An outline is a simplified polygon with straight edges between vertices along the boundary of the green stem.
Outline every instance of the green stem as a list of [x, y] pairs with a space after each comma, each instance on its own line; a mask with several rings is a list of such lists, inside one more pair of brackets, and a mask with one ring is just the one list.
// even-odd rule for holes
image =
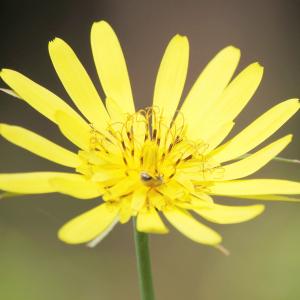
[[137, 267], [139, 278], [139, 283], [141, 296], [141, 300], [155, 300], [153, 285], [152, 280], [151, 263], [149, 250], [148, 243], [148, 234], [137, 231], [136, 226], [136, 220], [134, 217], [133, 221], [135, 246], [137, 262]]

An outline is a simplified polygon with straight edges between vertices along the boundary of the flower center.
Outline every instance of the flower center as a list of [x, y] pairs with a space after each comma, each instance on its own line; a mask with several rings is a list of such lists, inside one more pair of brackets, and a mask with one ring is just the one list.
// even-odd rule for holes
[[[110, 124], [105, 132], [100, 132], [92, 127], [89, 151], [79, 151], [83, 163], [77, 170], [91, 180], [98, 183], [103, 192], [103, 199], [109, 201], [124, 201], [141, 189], [146, 192], [146, 198], [152, 200], [147, 204], [156, 207], [182, 199], [190, 200], [189, 195], [196, 195], [200, 190], [203, 194], [203, 187], [216, 167], [211, 165], [204, 154], [207, 146], [201, 141], [190, 141], [186, 135], [186, 129], [183, 118], [178, 115], [175, 121], [167, 125], [161, 113], [154, 107], [139, 111], [132, 115], [124, 116], [120, 119]], [[157, 198], [164, 199], [157, 202], [153, 200]], [[147, 196], [151, 192], [151, 197]]]

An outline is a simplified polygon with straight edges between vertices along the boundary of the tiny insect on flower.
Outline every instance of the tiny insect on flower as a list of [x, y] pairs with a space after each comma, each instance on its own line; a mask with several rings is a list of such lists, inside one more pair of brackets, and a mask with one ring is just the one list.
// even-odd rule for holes
[[199, 217], [215, 223], [227, 224], [247, 221], [263, 213], [264, 205], [232, 206], [215, 203], [212, 196], [231, 197], [243, 199], [297, 201], [293, 197], [281, 195], [300, 194], [300, 183], [288, 180], [272, 179], [243, 179], [259, 170], [280, 153], [292, 141], [292, 135], [287, 135], [249, 154], [282, 126], [299, 108], [299, 99], [289, 99], [274, 106], [235, 136], [223, 143], [234, 126], [236, 118], [253, 96], [262, 79], [263, 69], [258, 63], [251, 64], [232, 79], [240, 58], [240, 51], [232, 46], [225, 47], [209, 62], [192, 87], [181, 107], [179, 107], [188, 67], [189, 51], [188, 39], [184, 36], [177, 35], [172, 38], [167, 47], [157, 74], [152, 106], [141, 110], [135, 109], [126, 63], [118, 39], [109, 24], [103, 21], [93, 24], [91, 32], [91, 47], [97, 71], [106, 99], [102, 101], [86, 71], [73, 51], [63, 40], [57, 38], [49, 43], [49, 53], [56, 72], [68, 94], [80, 112], [76, 112], [59, 97], [18, 72], [4, 68], [0, 75], [2, 79], [12, 90], [2, 90], [24, 101], [57, 125], [60, 131], [79, 149], [77, 153], [71, 152], [33, 132], [14, 125], [0, 124], [0, 133], [7, 140], [46, 159], [74, 170], [73, 172], [37, 172], [0, 174], [0, 190], [23, 194], [62, 193], [81, 199], [98, 199], [99, 205], [66, 223], [59, 231], [58, 235], [61, 240], [71, 244], [87, 243], [94, 247], [119, 223], [126, 223], [134, 216], [137, 220], [137, 231], [163, 234], [168, 232], [162, 216], [179, 231], [194, 241], [223, 249], [220, 234], [199, 221], [190, 213], [196, 213]]

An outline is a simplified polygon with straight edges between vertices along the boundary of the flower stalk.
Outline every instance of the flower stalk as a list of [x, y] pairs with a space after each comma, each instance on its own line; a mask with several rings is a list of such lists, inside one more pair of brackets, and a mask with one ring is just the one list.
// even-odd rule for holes
[[136, 219], [134, 218], [133, 220], [135, 248], [136, 254], [137, 263], [137, 267], [139, 279], [139, 283], [141, 298], [141, 300], [155, 300], [153, 284], [152, 280], [151, 263], [149, 248], [148, 241], [148, 234], [140, 232], [136, 229]]

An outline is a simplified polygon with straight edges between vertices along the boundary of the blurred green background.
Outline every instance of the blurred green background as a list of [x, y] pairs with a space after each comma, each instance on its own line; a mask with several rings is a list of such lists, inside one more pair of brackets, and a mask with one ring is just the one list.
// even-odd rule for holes
[[[267, 109], [279, 101], [300, 95], [300, 1], [175, 1], [118, 1], [114, 0], [58, 1], [15, 1], [1, 0], [1, 26], [0, 66], [18, 70], [47, 87], [70, 102], [55, 73], [48, 56], [47, 43], [57, 35], [70, 43], [92, 76], [94, 82], [98, 84], [90, 49], [89, 38], [91, 23], [104, 18], [114, 27], [121, 41], [126, 55], [135, 98], [139, 107], [150, 105], [156, 72], [165, 47], [172, 35], [179, 33], [188, 35], [191, 48], [190, 66], [185, 94], [203, 67], [218, 50], [227, 45], [232, 44], [242, 49], [241, 68], [256, 60], [265, 66], [264, 79], [256, 95], [238, 119], [235, 133]], [[98, 201], [81, 201], [57, 194], [1, 200], [0, 205], [0, 299], [11, 300], [97, 300], [138, 300], [139, 296], [131, 225], [119, 226], [96, 248], [90, 249], [84, 246], [67, 246], [56, 238], [57, 229], [65, 222], [74, 216], [96, 205]], [[216, 250], [194, 243], [173, 230], [166, 236], [151, 236], [151, 244], [154, 281], [158, 300], [171, 299], [230, 300], [235, 299], [250, 300], [300, 300], [300, 204], [270, 203], [264, 215], [250, 222], [238, 225], [214, 226], [224, 237], [224, 244], [232, 253], [227, 258]], [[61, 136], [56, 127], [24, 103], [1, 93], [0, 98], [0, 121], [21, 125], [38, 132], [70, 149], [75, 148]], [[60, 167], [37, 157], [10, 144], [2, 139], [0, 150], [0, 172], [44, 170], [65, 170]], [[273, 162], [255, 177], [276, 177], [300, 180], [299, 166]], [[280, 130], [276, 137], [292, 132], [295, 136], [293, 144], [281, 155], [291, 158], [300, 158], [299, 114]], [[222, 202], [237, 203], [229, 198]]]

